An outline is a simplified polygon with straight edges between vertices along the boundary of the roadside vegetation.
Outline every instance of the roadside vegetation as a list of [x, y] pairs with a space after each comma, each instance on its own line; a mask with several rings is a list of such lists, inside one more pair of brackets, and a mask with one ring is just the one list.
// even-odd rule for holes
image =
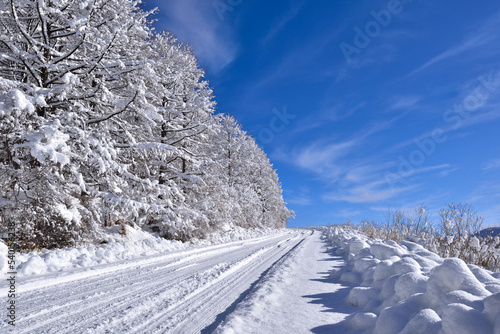
[[417, 208], [412, 216], [401, 210], [387, 210], [384, 223], [365, 220], [358, 224], [352, 224], [350, 220], [339, 225], [343, 228], [357, 230], [371, 238], [397, 241], [408, 240], [419, 244], [442, 257], [457, 257], [470, 264], [474, 264], [493, 271], [500, 271], [500, 235], [492, 233], [487, 234], [481, 233], [483, 221], [483, 217], [478, 215], [470, 204], [455, 204], [451, 203], [438, 211], [439, 216], [437, 220], [431, 220], [431, 216], [424, 207]]

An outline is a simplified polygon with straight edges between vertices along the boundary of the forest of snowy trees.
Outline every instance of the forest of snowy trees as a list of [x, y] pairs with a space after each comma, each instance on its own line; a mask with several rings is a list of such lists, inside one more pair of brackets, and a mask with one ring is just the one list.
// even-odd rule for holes
[[201, 238], [208, 233], [229, 230], [234, 226], [249, 228], [284, 227], [293, 213], [286, 208], [277, 175], [265, 153], [231, 116], [214, 112], [216, 104], [211, 90], [189, 47], [181, 44], [169, 33], [157, 33], [151, 28], [150, 16], [154, 13], [142, 11], [139, 0], [0, 0], [0, 220], [4, 230], [6, 221], [15, 222], [19, 242], [22, 247], [64, 247], [97, 240], [105, 227], [117, 224], [130, 224], [142, 227], [150, 225], [160, 226], [160, 234], [169, 239], [188, 240], [193, 237]]

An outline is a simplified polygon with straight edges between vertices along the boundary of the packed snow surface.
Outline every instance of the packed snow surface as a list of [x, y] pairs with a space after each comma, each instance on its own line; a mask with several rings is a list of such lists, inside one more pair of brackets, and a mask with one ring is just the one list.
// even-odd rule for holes
[[[203, 246], [199, 244], [187, 245], [182, 249], [159, 252], [150, 255], [99, 264], [92, 260], [87, 263], [79, 261], [77, 266], [67, 266], [62, 271], [45, 271], [41, 274], [20, 275], [16, 283], [17, 320], [15, 329], [4, 321], [0, 322], [0, 333], [14, 332], [19, 333], [193, 333], [206, 332], [215, 325], [219, 324], [234, 302], [247, 293], [265, 274], [273, 266], [293, 253], [310, 232], [283, 230], [254, 238]], [[38, 262], [27, 266], [34, 269], [47, 261], [40, 256], [31, 256], [28, 261]], [[0, 288], [4, 292], [9, 282], [1, 280]], [[60, 252], [72, 252], [68, 249]]]
[[223, 334], [256, 333], [307, 333], [311, 332], [324, 333], [324, 329], [330, 324], [340, 322], [353, 311], [352, 307], [346, 306], [343, 300], [346, 296], [346, 285], [332, 282], [328, 277], [331, 268], [340, 268], [343, 264], [342, 258], [338, 256], [333, 257], [329, 254], [327, 245], [318, 231], [310, 235], [287, 257], [283, 259], [267, 273], [263, 279], [258, 282], [252, 292], [236, 306], [234, 310], [217, 329], [214, 333]]
[[[16, 289], [17, 313], [15, 333], [262, 333], [426, 333], [447, 334], [476, 333], [500, 333], [500, 275], [453, 258], [444, 259], [416, 244], [406, 241], [398, 243], [371, 239], [356, 232], [337, 228], [324, 228], [322, 232], [306, 230], [284, 230], [252, 236], [238, 230], [224, 237], [213, 236], [212, 240], [187, 244], [168, 241], [132, 229], [123, 236], [112, 234], [106, 245], [51, 251], [34, 252], [22, 255]], [[6, 333], [15, 330], [4, 321], [0, 325], [0, 333]], [[4, 291], [8, 281], [2, 279], [0, 286]]]

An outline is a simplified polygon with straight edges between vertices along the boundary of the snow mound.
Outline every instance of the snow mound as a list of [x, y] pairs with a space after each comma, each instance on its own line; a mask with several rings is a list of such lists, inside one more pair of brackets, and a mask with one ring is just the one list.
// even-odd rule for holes
[[[115, 226], [107, 230], [105, 244], [71, 248], [34, 251], [27, 253], [16, 253], [15, 257], [18, 276], [29, 276], [42, 274], [50, 272], [56, 272], [116, 262], [122, 260], [137, 258], [149, 255], [175, 250], [183, 247], [182, 243], [178, 241], [169, 241], [148, 233], [129, 226]], [[0, 264], [2, 272], [5, 273], [7, 268], [2, 265], [4, 259], [0, 258]]]
[[500, 333], [500, 273], [494, 273], [464, 262], [456, 258], [443, 259], [419, 245], [408, 241], [403, 241], [398, 244], [392, 241], [373, 240], [355, 231], [331, 228], [324, 231], [326, 239], [333, 243], [337, 253], [346, 256], [346, 267], [331, 273], [330, 278], [353, 286], [345, 301], [361, 310], [349, 317], [344, 321], [353, 332], [382, 334], [401, 333], [428, 333], [445, 334], [478, 333]]

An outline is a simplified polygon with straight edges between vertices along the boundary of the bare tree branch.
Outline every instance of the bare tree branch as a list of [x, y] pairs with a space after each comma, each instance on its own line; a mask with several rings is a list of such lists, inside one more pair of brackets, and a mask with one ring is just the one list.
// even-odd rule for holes
[[138, 93], [138, 91], [136, 91], [134, 96], [122, 109], [118, 111], [105, 116], [100, 118], [91, 119], [87, 121], [86, 120], [86, 125], [89, 125], [99, 123], [108, 120], [113, 117], [124, 112], [135, 99], [137, 97]]

